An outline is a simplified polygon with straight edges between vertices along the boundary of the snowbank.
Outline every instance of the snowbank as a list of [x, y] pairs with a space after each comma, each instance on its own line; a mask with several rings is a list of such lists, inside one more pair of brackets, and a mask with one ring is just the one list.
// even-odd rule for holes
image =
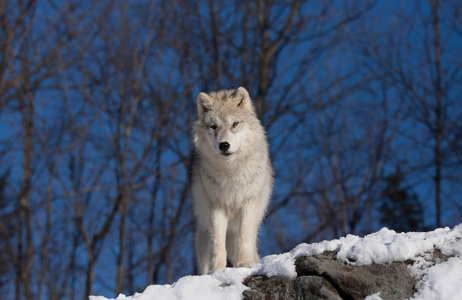
[[[411, 299], [460, 299], [460, 288], [462, 284], [462, 223], [453, 229], [443, 228], [424, 233], [413, 232], [407, 233], [400, 233], [384, 228], [377, 232], [361, 238], [357, 236], [351, 235], [335, 240], [309, 244], [300, 244], [291, 251], [287, 253], [266, 256], [255, 266], [251, 269], [239, 268], [229, 268], [217, 271], [211, 275], [197, 276], [185, 276], [172, 285], [149, 285], [143, 293], [137, 293], [132, 296], [118, 295], [117, 300], [127, 299], [146, 300], [160, 299], [164, 300], [177, 299], [241, 299], [243, 290], [249, 289], [242, 282], [244, 278], [251, 275], [282, 276], [296, 277], [294, 261], [297, 257], [318, 255], [326, 251], [337, 251], [337, 260], [355, 266], [396, 262], [411, 260], [415, 261], [408, 271], [422, 279], [416, 284], [417, 291]], [[439, 249], [443, 254], [452, 256], [448, 261], [435, 265], [427, 264], [424, 258], [425, 254], [435, 249]], [[101, 296], [91, 296], [89, 300], [108, 300]], [[374, 294], [367, 299], [381, 299], [379, 294]]]

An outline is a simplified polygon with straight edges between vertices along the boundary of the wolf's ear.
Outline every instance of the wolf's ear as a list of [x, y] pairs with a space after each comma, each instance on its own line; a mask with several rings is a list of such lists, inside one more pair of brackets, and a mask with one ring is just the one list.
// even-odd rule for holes
[[252, 105], [249, 93], [248, 92], [245, 88], [241, 87], [238, 87], [233, 94], [233, 98], [236, 99], [237, 103], [238, 103], [237, 106], [244, 109], [251, 110], [252, 110]]
[[198, 111], [198, 115], [200, 115], [205, 112], [211, 109], [211, 107], [213, 103], [213, 98], [206, 94], [207, 93], [200, 92], [197, 97], [196, 99]]

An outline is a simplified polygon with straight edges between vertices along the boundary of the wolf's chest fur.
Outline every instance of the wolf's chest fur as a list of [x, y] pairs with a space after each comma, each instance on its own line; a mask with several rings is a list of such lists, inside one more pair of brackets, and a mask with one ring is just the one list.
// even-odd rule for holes
[[241, 163], [237, 162], [232, 166], [226, 163], [220, 164], [207, 163], [205, 160], [202, 166], [202, 172], [200, 172], [200, 179], [204, 189], [206, 192], [211, 206], [220, 207], [227, 211], [228, 216], [232, 216], [243, 207], [245, 206], [247, 202], [256, 197], [261, 189], [264, 182], [266, 172], [261, 170], [262, 166], [267, 166], [265, 161], [262, 165], [261, 161], [266, 157], [258, 157], [259, 153], [247, 158]]

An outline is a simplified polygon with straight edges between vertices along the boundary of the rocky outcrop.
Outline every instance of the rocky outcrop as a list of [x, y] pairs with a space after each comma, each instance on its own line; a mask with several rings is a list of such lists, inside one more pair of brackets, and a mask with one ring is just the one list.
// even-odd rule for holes
[[[359, 266], [354, 266], [343, 264], [335, 259], [335, 252], [326, 252], [315, 256], [297, 258], [295, 263], [297, 274], [296, 278], [283, 277], [277, 276], [269, 278], [264, 276], [252, 276], [245, 279], [244, 284], [251, 288], [243, 293], [244, 299], [254, 300], [261, 299], [330, 299], [334, 300], [345, 299], [363, 299], [370, 295], [380, 292], [380, 297], [385, 300], [409, 299], [415, 292], [415, 285], [418, 279], [410, 275], [407, 266], [413, 262], [396, 262], [388, 264], [378, 264]], [[430, 254], [430, 258], [437, 262], [448, 259], [437, 250]]]
[[254, 300], [261, 299], [324, 299], [342, 299], [336, 289], [324, 278], [317, 276], [300, 276], [294, 279], [287, 277], [283, 277], [277, 276], [269, 278], [262, 276], [250, 276], [243, 283], [252, 289], [244, 291], [244, 299], [250, 299]]

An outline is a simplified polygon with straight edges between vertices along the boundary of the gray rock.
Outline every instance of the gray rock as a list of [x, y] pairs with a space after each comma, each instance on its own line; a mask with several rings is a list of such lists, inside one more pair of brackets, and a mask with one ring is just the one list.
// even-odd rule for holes
[[321, 277], [317, 276], [302, 276], [294, 279], [287, 277], [283, 277], [277, 276], [270, 278], [262, 276], [252, 276], [244, 279], [244, 284], [252, 288], [243, 292], [244, 299], [251, 300], [271, 299], [274, 300], [292, 299], [301, 300], [305, 299], [320, 300], [341, 300], [340, 296], [328, 281]]
[[325, 279], [321, 277], [315, 276], [302, 276], [293, 280], [294, 284], [294, 299], [299, 300], [307, 299], [320, 300], [341, 300], [340, 296], [334, 287]]
[[[325, 252], [325, 253], [310, 257], [301, 257], [296, 260], [295, 265], [297, 273], [297, 278], [292, 278], [277, 276], [269, 278], [265, 276], [251, 276], [245, 279], [243, 283], [250, 288], [243, 293], [244, 299], [255, 300], [303, 299], [318, 300], [363, 299], [368, 296], [379, 292], [382, 299], [398, 300], [410, 298], [415, 292], [415, 285], [418, 279], [410, 275], [407, 267], [413, 261], [397, 262], [386, 264], [378, 264], [362, 266], [354, 266], [343, 264], [335, 259], [335, 252]], [[450, 256], [444, 255], [436, 249], [431, 253], [424, 255], [425, 259], [432, 264], [440, 263], [447, 260]]]
[[289, 299], [288, 296], [294, 295], [293, 279], [287, 277], [277, 276], [269, 278], [260, 276], [255, 276], [248, 279], [244, 280], [244, 284], [252, 288], [252, 290], [244, 291], [244, 299], [252, 300], [263, 299], [269, 299], [280, 300]]
[[334, 253], [330, 252], [310, 257], [301, 257], [297, 259], [295, 264], [298, 276], [309, 275], [322, 277], [332, 284], [343, 299], [363, 299], [369, 295], [379, 292], [382, 299], [387, 300], [406, 299], [414, 295], [416, 279], [410, 275], [407, 269], [407, 263], [378, 264], [355, 267], [343, 264], [334, 259]]

